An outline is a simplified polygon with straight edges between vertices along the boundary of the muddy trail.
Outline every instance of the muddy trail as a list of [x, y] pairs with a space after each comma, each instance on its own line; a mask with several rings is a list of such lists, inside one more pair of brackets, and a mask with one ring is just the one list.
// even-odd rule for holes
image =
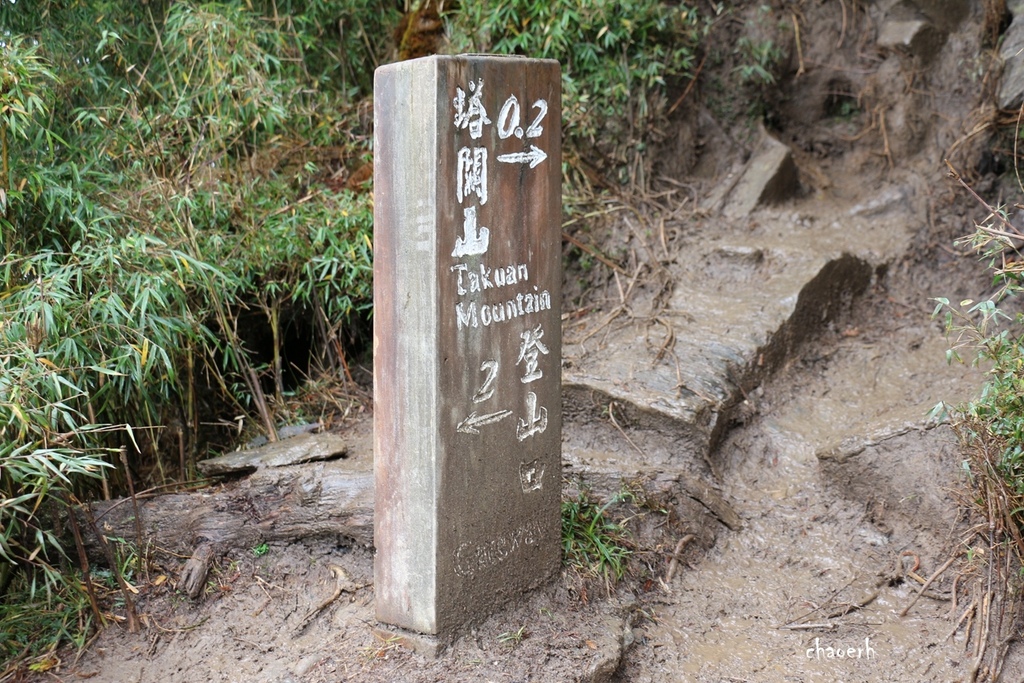
[[[726, 535], [672, 586], [672, 598], [658, 598], [657, 617], [638, 629], [651, 651], [624, 665], [620, 680], [779, 681], [939, 681], [966, 680], [972, 663], [962, 635], [951, 639], [951, 585], [957, 569], [933, 584], [932, 598], [914, 599], [920, 584], [910, 576], [930, 577], [954, 553], [960, 536], [955, 493], [960, 455], [948, 428], [932, 426], [924, 417], [935, 401], [968, 394], [974, 379], [942, 363], [943, 341], [918, 310], [882, 326], [857, 311], [799, 361], [766, 386], [755, 417], [727, 437], [716, 452], [728, 499], [743, 513], [744, 530]], [[896, 313], [892, 305], [875, 298], [870, 316]]]
[[[985, 214], [946, 174], [947, 157], [990, 200], [1012, 203], [1022, 192], [994, 162], [1005, 143], [995, 102], [1001, 64], [992, 39], [1010, 23], [991, 3], [908, 0], [871, 3], [799, 3], [799, 36], [782, 23], [757, 24], [757, 7], [716, 28], [724, 45], [752, 31], [790, 46], [775, 89], [757, 94], [767, 125], [725, 111], [717, 79], [737, 68], [727, 56], [708, 65], [689, 103], [677, 109], [646, 190], [600, 197], [586, 214], [568, 220], [563, 312], [563, 447], [565, 495], [620, 501], [610, 512], [631, 531], [629, 570], [617, 586], [567, 568], [558, 581], [478, 624], [437, 658], [375, 630], [366, 489], [357, 482], [343, 501], [349, 534], [326, 522], [303, 540], [266, 542], [268, 512], [256, 504], [247, 513], [252, 534], [217, 556], [193, 600], [180, 584], [183, 566], [195, 550], [188, 511], [228, 496], [246, 486], [244, 477], [175, 502], [184, 522], [155, 522], [149, 571], [137, 578], [140, 633], [115, 624], [49, 672], [27, 680], [160, 681], [766, 681], [930, 681], [1022, 679], [1024, 659], [1017, 643], [980, 634], [983, 612], [994, 633], [1010, 633], [1014, 609], [977, 592], [987, 552], [975, 539], [958, 444], [950, 426], [930, 413], [937, 403], [966, 401], [980, 389], [981, 371], [946, 362], [947, 343], [930, 298], [979, 299], [991, 283], [975, 256], [953, 245]], [[364, 483], [372, 470], [371, 423], [366, 414], [352, 417], [331, 436], [345, 442], [345, 458], [305, 464], [268, 463], [249, 477], [269, 488], [341, 476]], [[112, 513], [104, 521], [114, 535], [131, 522]], [[159, 500], [144, 511], [159, 520]]]

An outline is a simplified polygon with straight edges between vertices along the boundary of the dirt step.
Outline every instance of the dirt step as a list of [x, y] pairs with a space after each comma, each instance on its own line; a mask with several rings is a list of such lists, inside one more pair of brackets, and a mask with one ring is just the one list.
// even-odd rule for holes
[[606, 420], [618, 410], [620, 427], [673, 432], [671, 448], [632, 452], [627, 458], [645, 467], [668, 467], [708, 472], [703, 464], [723, 434], [735, 408], [777, 369], [792, 360], [801, 344], [831, 322], [842, 308], [868, 287], [874, 276], [906, 251], [914, 230], [925, 222], [924, 208], [908, 187], [890, 186], [861, 204], [822, 203], [820, 198], [797, 201], [785, 207], [761, 210], [746, 221], [717, 223], [718, 234], [698, 234], [674, 261], [649, 266], [665, 284], [653, 296], [640, 294], [605, 313], [595, 314], [564, 342], [563, 386], [570, 420], [575, 411], [585, 424], [597, 414]]

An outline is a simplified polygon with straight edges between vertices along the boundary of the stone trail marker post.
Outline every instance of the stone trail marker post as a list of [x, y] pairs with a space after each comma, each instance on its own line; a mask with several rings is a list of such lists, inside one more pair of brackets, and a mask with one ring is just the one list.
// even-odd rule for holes
[[560, 407], [561, 335], [560, 70], [556, 61], [475, 55], [429, 57], [380, 67], [375, 74], [374, 250], [375, 596], [378, 621], [445, 639], [463, 625], [479, 620], [510, 599], [547, 581], [560, 567], [561, 412]]

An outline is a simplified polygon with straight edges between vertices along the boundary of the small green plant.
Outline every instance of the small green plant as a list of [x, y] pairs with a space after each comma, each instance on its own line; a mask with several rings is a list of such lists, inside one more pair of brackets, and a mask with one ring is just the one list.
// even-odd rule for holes
[[269, 545], [265, 542], [251, 548], [250, 551], [254, 557], [261, 557], [265, 555], [269, 552]]
[[622, 501], [622, 496], [616, 496], [602, 505], [594, 499], [589, 491], [582, 489], [575, 497], [562, 500], [562, 534], [564, 562], [585, 576], [601, 577], [609, 587], [625, 575], [627, 558], [632, 554], [630, 535], [623, 523], [613, 520], [608, 513], [610, 508]]
[[514, 631], [504, 632], [498, 635], [497, 639], [499, 643], [513, 647], [519, 645], [527, 636], [526, 626], [525, 625]]
[[[732, 71], [740, 89], [748, 91], [739, 98], [747, 101], [746, 114], [750, 120], [770, 119], [772, 108], [769, 103], [772, 86], [776, 85], [786, 53], [784, 46], [785, 36], [790, 29], [788, 23], [774, 20], [772, 9], [769, 5], [764, 4], [757, 7], [753, 13], [748, 13], [743, 35], [736, 40], [732, 48], [732, 58], [735, 65]], [[729, 94], [729, 98], [736, 98], [735, 94]]]
[[739, 76], [742, 82], [762, 86], [773, 85], [777, 82], [773, 72], [783, 55], [782, 50], [770, 39], [764, 39], [760, 40], [743, 35], [737, 42], [736, 47], [741, 62], [734, 70]]
[[836, 98], [836, 104], [831, 109], [835, 118], [845, 121], [850, 121], [857, 117], [861, 112], [860, 108], [857, 103], [856, 99], [850, 96], [841, 96]]
[[108, 541], [112, 546], [114, 556], [117, 566], [117, 570], [125, 581], [132, 582], [142, 568], [142, 558], [135, 546], [135, 544], [123, 538], [112, 538], [108, 537]]
[[1000, 535], [1011, 539], [1021, 561], [1024, 557], [1020, 549], [1024, 546], [1024, 315], [1008, 307], [1012, 298], [1024, 292], [1024, 261], [1008, 259], [1007, 253], [1016, 253], [1018, 243], [1024, 236], [1010, 221], [1004, 207], [992, 207], [973, 191], [949, 164], [950, 175], [989, 211], [986, 219], [977, 225], [974, 234], [961, 240], [988, 262], [997, 291], [983, 301], [965, 300], [953, 304], [947, 298], [937, 298], [934, 315], [943, 315], [946, 330], [952, 342], [946, 358], [951, 361], [963, 361], [963, 351], [973, 352], [975, 363], [987, 368], [987, 378], [978, 397], [949, 411], [966, 456], [965, 467], [976, 493], [977, 507], [988, 516], [991, 527]]
[[[994, 449], [994, 456], [986, 463], [967, 461], [971, 475], [983, 474], [976, 471], [979, 467], [991, 468], [1016, 496], [1024, 496], [1024, 338], [1018, 330], [1024, 319], [1020, 314], [1012, 316], [1003, 310], [995, 298], [977, 302], [967, 299], [953, 305], [947, 298], [936, 298], [935, 315], [943, 314], [945, 327], [954, 344], [947, 352], [947, 361], [963, 362], [962, 352], [969, 347], [975, 354], [973, 362], [988, 366], [987, 380], [976, 398], [953, 411], [957, 426], [967, 441], [984, 444]], [[1004, 282], [1003, 295], [1019, 288], [1020, 284], [1006, 278], [1007, 272], [996, 276]]]

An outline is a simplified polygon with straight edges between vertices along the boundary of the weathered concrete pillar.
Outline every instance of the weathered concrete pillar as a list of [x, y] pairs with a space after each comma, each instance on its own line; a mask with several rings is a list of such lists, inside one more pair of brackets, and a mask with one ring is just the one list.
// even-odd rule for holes
[[499, 605], [550, 578], [560, 565], [561, 416], [560, 411], [560, 217], [560, 76], [557, 61], [490, 56], [435, 56], [381, 67], [375, 75], [374, 251], [375, 591], [378, 620], [427, 634], [450, 635], [460, 626], [480, 619]]

